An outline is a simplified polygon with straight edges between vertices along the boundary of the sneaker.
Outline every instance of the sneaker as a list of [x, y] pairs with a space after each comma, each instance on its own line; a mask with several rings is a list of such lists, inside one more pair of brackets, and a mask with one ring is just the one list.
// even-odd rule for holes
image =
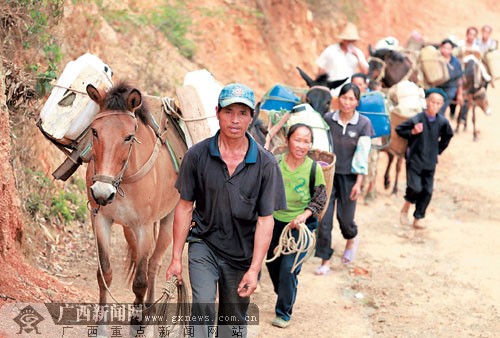
[[329, 273], [330, 269], [331, 268], [327, 265], [320, 265], [316, 270], [314, 274], [317, 275], [327, 275]]
[[272, 325], [276, 327], [282, 328], [286, 328], [289, 325], [290, 321], [291, 320], [286, 320], [280, 317], [274, 317], [276, 318], [272, 321]]

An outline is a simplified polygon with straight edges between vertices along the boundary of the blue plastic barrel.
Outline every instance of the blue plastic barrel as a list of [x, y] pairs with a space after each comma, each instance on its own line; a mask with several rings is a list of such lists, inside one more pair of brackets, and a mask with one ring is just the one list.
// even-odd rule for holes
[[260, 108], [266, 110], [274, 110], [279, 111], [283, 109], [291, 111], [293, 107], [301, 102], [300, 98], [296, 95], [289, 89], [282, 85], [278, 84], [273, 87], [264, 95], [262, 99]]
[[364, 94], [361, 96], [359, 105], [356, 110], [361, 114], [369, 118], [372, 124], [375, 134], [372, 138], [390, 135], [390, 121], [388, 113], [386, 109], [385, 100], [382, 92], [371, 92]]

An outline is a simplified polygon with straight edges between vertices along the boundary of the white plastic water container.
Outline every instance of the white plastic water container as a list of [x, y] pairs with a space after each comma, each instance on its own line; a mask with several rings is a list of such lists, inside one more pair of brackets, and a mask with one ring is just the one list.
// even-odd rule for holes
[[329, 131], [329, 127], [324, 120], [321, 115], [321, 114], [314, 110], [308, 103], [295, 105], [291, 112], [289, 120], [287, 122], [288, 127], [298, 123], [302, 123], [307, 125], [312, 128], [313, 132], [313, 142], [312, 149], [317, 149], [328, 152], [332, 152], [332, 148], [330, 142]]
[[425, 100], [425, 95], [424, 90], [411, 81], [405, 80], [400, 82], [396, 86], [396, 93], [398, 101], [397, 107], [399, 108], [400, 112], [404, 114], [408, 112], [407, 116], [412, 116], [416, 113], [420, 112], [424, 109], [426, 105]]
[[222, 91], [223, 85], [214, 78], [212, 74], [205, 69], [188, 72], [185, 76], [184, 81], [184, 86], [190, 85], [196, 88], [198, 95], [202, 102], [206, 116], [209, 116], [207, 120], [212, 136], [219, 130], [219, 124], [215, 114], [218, 103], [218, 98], [221, 91]]
[[99, 109], [98, 105], [89, 98], [86, 92], [86, 88], [89, 83], [100, 89], [107, 90], [112, 87], [112, 72], [109, 66], [93, 54], [87, 53], [68, 63], [53, 89], [47, 101], [40, 112], [41, 127], [45, 133], [63, 145], [67, 145], [71, 143], [79, 137], [91, 123]]

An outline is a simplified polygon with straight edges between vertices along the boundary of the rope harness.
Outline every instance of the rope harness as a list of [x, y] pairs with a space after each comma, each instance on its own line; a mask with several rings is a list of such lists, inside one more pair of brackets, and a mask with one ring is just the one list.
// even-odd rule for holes
[[292, 233], [292, 229], [289, 222], [284, 228], [280, 236], [279, 243], [273, 251], [274, 255], [271, 259], [265, 260], [266, 264], [276, 260], [281, 255], [285, 255], [296, 254], [290, 273], [292, 273], [313, 254], [316, 243], [316, 239], [314, 233], [309, 230], [305, 223], [299, 224], [298, 237], [296, 240]]

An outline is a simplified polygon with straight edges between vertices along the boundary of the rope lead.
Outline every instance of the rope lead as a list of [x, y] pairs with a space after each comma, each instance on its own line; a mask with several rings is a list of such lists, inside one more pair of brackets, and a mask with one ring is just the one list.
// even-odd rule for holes
[[289, 222], [284, 228], [279, 239], [279, 243], [274, 250], [274, 256], [270, 259], [264, 261], [267, 263], [272, 262], [281, 255], [296, 254], [290, 273], [294, 272], [296, 268], [304, 262], [313, 254], [316, 242], [316, 239], [314, 235], [308, 228], [305, 223], [299, 224], [298, 232], [299, 232], [297, 240], [292, 236], [292, 229]]

